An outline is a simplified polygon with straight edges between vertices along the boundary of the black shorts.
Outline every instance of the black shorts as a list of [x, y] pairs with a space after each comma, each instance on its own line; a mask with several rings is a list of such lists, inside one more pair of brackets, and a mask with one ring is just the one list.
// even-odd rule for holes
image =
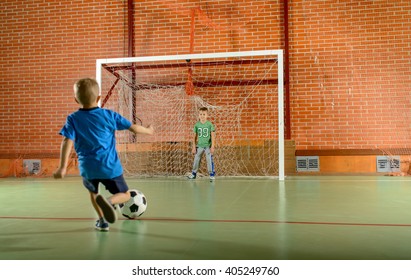
[[112, 194], [120, 193], [124, 193], [128, 191], [129, 189], [127, 185], [123, 176], [124, 175], [120, 175], [120, 176], [110, 179], [87, 179], [83, 177], [83, 183], [86, 188], [91, 192], [94, 193], [98, 193], [98, 189], [99, 183], [102, 183], [108, 191]]

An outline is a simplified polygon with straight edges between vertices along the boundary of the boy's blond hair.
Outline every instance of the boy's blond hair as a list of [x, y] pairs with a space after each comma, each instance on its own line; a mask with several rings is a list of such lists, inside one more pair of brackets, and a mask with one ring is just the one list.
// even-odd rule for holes
[[85, 106], [93, 104], [97, 99], [99, 95], [99, 86], [96, 80], [91, 78], [85, 78], [77, 81], [74, 85], [74, 90], [76, 99], [81, 105]]

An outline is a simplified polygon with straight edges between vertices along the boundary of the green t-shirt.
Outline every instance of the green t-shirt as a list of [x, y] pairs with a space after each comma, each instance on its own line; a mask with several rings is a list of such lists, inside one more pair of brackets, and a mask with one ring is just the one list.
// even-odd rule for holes
[[201, 148], [211, 147], [211, 132], [215, 132], [215, 128], [214, 126], [210, 121], [206, 121], [204, 124], [199, 121], [195, 124], [194, 129], [194, 131], [197, 135], [197, 147], [203, 147]]

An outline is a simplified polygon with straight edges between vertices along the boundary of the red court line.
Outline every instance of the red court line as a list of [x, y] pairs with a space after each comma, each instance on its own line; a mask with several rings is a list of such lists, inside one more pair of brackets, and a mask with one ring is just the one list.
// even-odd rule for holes
[[[264, 220], [243, 220], [223, 219], [219, 220], [215, 219], [191, 219], [181, 218], [160, 217], [156, 218], [143, 218], [135, 219], [135, 221], [149, 221], [172, 222], [199, 222], [222, 223], [250, 223], [273, 224], [284, 224], [307, 225], [319, 225], [342, 226], [362, 226], [385, 227], [411, 227], [411, 224], [399, 224], [377, 223], [361, 223], [339, 222], [329, 222], [307, 221], [286, 221]], [[97, 218], [69, 218], [59, 217], [61, 218], [53, 217], [28, 217], [6, 216], [0, 216], [0, 219], [30, 220], [54, 220], [69, 221], [90, 220], [94, 220]], [[129, 219], [123, 218], [119, 218], [119, 220], [127, 220]]]

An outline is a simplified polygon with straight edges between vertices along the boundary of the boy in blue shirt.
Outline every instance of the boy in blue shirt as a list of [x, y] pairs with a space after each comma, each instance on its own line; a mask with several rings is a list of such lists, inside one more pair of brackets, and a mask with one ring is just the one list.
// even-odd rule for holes
[[[53, 175], [55, 179], [62, 178], [66, 175], [69, 158], [73, 145], [78, 156], [79, 168], [83, 181], [84, 186], [88, 189], [90, 196], [91, 202], [99, 217], [96, 224], [95, 228], [102, 231], [107, 231], [109, 227], [108, 223], [114, 223], [117, 219], [115, 210], [113, 206], [128, 201], [130, 198], [128, 187], [123, 177], [123, 169], [116, 150], [115, 130], [128, 130], [136, 134], [147, 134], [151, 135], [155, 132], [152, 126], [144, 127], [139, 125], [133, 124], [116, 112], [98, 107], [99, 95], [99, 87], [97, 81], [89, 78], [85, 78], [76, 82], [74, 86], [75, 99], [77, 103], [81, 105], [81, 108], [68, 116], [65, 124], [60, 133], [64, 138], [61, 145], [60, 158], [60, 163], [58, 168]], [[101, 182], [112, 195], [107, 199], [98, 193], [98, 186]]]

